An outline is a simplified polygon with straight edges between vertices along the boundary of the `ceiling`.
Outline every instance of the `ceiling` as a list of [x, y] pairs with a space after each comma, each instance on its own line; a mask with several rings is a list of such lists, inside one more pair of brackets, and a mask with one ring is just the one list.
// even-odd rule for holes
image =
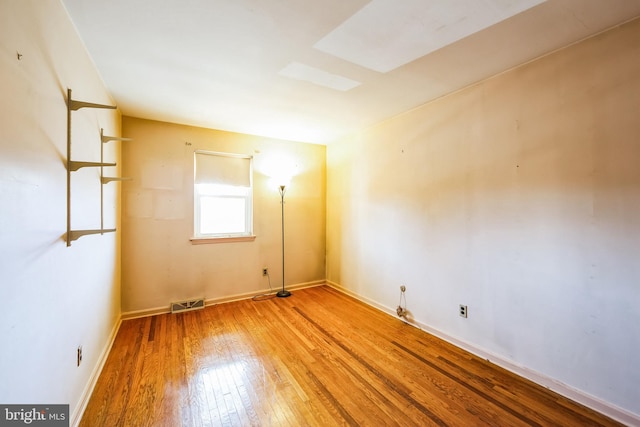
[[124, 115], [297, 141], [325, 144], [514, 67], [636, 17], [640, 16], [640, 0], [316, 0], [62, 0], [106, 85]]

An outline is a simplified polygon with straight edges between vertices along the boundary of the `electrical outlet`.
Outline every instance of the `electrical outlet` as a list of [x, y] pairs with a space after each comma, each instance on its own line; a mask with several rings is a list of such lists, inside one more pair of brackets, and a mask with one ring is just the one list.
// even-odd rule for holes
[[267, 276], [268, 274], [268, 267], [267, 269], [266, 267], [262, 269], [262, 274], [263, 276]]
[[466, 305], [461, 305], [463, 304], [459, 305], [459, 315], [464, 318], [467, 318], [468, 316], [468, 309]]
[[82, 351], [82, 346], [79, 346], [77, 349], [77, 366], [79, 367], [82, 361], [82, 356], [83, 358]]

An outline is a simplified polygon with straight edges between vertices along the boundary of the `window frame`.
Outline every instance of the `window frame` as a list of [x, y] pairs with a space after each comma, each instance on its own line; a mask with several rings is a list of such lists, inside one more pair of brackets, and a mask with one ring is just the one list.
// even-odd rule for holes
[[[202, 150], [194, 150], [194, 169], [193, 196], [193, 236], [190, 240], [194, 244], [249, 241], [256, 240], [253, 231], [253, 156], [244, 154], [233, 153]], [[201, 233], [202, 198], [207, 197], [212, 197], [212, 194], [202, 193], [197, 186], [203, 184], [198, 182], [197, 165], [198, 155], [204, 155], [215, 156], [226, 158], [246, 159], [249, 161], [248, 174], [248, 181], [247, 194], [240, 195], [221, 192], [213, 197], [240, 199], [245, 200], [245, 211], [244, 215], [245, 231], [237, 233]]]

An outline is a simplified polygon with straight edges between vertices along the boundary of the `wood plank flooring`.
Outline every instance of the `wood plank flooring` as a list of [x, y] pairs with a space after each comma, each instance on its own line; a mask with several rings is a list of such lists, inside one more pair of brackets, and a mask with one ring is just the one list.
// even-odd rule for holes
[[378, 426], [387, 425], [412, 426], [617, 426], [616, 422], [508, 372], [326, 286], [296, 290], [290, 298], [226, 303], [183, 314], [167, 314], [124, 321], [83, 417], [80, 426], [328, 426], [347, 425]]

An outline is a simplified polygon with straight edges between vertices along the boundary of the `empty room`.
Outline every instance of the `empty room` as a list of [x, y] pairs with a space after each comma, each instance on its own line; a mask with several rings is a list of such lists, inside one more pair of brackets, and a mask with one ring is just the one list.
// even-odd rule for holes
[[316, 2], [293, 0], [0, 0], [0, 425], [113, 426], [331, 426], [335, 425], [504, 426], [640, 426], [640, 9], [640, 0], [331, 0]]

